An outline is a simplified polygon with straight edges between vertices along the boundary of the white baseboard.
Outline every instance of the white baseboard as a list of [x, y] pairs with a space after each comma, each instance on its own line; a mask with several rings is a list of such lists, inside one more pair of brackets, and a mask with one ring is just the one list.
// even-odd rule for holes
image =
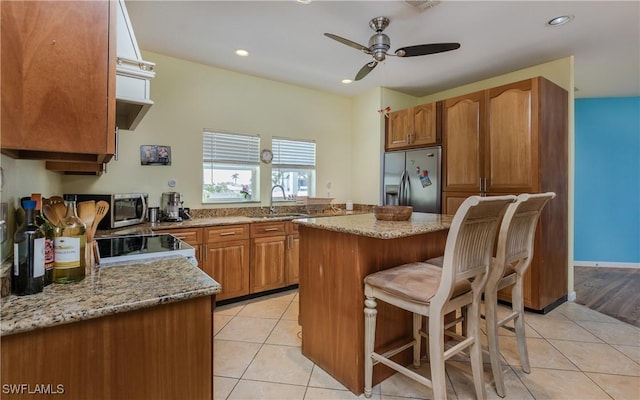
[[640, 269], [640, 263], [625, 263], [617, 262], [587, 261], [574, 261], [574, 266], [585, 267], [613, 268], [633, 268]]
[[576, 300], [576, 292], [574, 291], [570, 291], [567, 296], [567, 300], [572, 302]]

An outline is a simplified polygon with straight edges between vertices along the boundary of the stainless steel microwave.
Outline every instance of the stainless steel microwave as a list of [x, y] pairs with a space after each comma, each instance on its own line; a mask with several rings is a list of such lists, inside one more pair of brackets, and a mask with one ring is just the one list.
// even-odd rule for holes
[[98, 225], [99, 230], [113, 229], [143, 223], [146, 219], [148, 204], [148, 193], [124, 193], [122, 194], [76, 194], [78, 202], [93, 200], [97, 202], [101, 200], [106, 201], [110, 207], [108, 213]]

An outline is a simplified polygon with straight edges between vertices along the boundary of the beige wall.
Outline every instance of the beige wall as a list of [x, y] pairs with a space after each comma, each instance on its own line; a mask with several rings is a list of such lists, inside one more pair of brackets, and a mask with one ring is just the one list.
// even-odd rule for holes
[[[146, 51], [143, 57], [157, 64], [156, 75], [151, 86], [151, 96], [155, 103], [135, 131], [121, 131], [119, 143], [119, 160], [108, 163], [108, 173], [100, 177], [64, 176], [62, 188], [65, 192], [119, 192], [140, 191], [149, 193], [151, 205], [159, 205], [162, 191], [180, 191], [183, 195], [186, 206], [193, 208], [221, 207], [201, 204], [202, 180], [202, 133], [205, 128], [238, 133], [259, 134], [261, 138], [261, 148], [270, 148], [272, 136], [315, 140], [317, 144], [317, 196], [323, 197], [329, 194], [336, 198], [335, 202], [344, 202], [352, 195], [350, 190], [352, 161], [351, 137], [353, 129], [353, 101], [349, 98], [207, 66]], [[172, 166], [140, 166], [139, 145], [171, 145]], [[271, 185], [269, 164], [261, 164], [260, 192], [263, 205], [268, 205]], [[177, 181], [175, 188], [170, 188], [167, 183], [171, 178]], [[331, 181], [331, 189], [326, 188]]]
[[[41, 193], [47, 197], [59, 193], [62, 175], [52, 172], [46, 171], [44, 167], [44, 161], [22, 160], [16, 160], [4, 155], [0, 155], [0, 163], [2, 178], [2, 184], [0, 188], [0, 201], [8, 204], [8, 219], [7, 223], [8, 233], [8, 237], [12, 238], [15, 231], [15, 210], [20, 207], [19, 202], [21, 197], [29, 196], [33, 193]], [[0, 261], [5, 260], [12, 252], [12, 240], [8, 240], [0, 245]]]

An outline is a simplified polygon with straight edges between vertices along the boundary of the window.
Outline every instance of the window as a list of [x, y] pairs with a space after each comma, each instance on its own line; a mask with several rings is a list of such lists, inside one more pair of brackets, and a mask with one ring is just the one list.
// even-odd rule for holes
[[256, 135], [251, 135], [203, 131], [203, 186], [202, 203], [259, 201], [259, 155], [260, 137]]
[[281, 196], [281, 191], [277, 190], [274, 191], [274, 196], [280, 195], [280, 197], [274, 197], [275, 200], [291, 200], [298, 196], [311, 196], [315, 195], [315, 174], [316, 144], [312, 141], [295, 140], [278, 138], [273, 138], [272, 143], [273, 158], [272, 165], [272, 185], [280, 184], [285, 188], [286, 199]]

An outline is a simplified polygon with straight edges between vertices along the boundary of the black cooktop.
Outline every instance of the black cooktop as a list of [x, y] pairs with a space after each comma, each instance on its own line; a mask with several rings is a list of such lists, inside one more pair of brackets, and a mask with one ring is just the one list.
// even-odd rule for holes
[[174, 256], [195, 257], [195, 251], [193, 247], [170, 234], [149, 235], [141, 235], [121, 236], [96, 239], [101, 260], [100, 264], [124, 261], [170, 256]]

